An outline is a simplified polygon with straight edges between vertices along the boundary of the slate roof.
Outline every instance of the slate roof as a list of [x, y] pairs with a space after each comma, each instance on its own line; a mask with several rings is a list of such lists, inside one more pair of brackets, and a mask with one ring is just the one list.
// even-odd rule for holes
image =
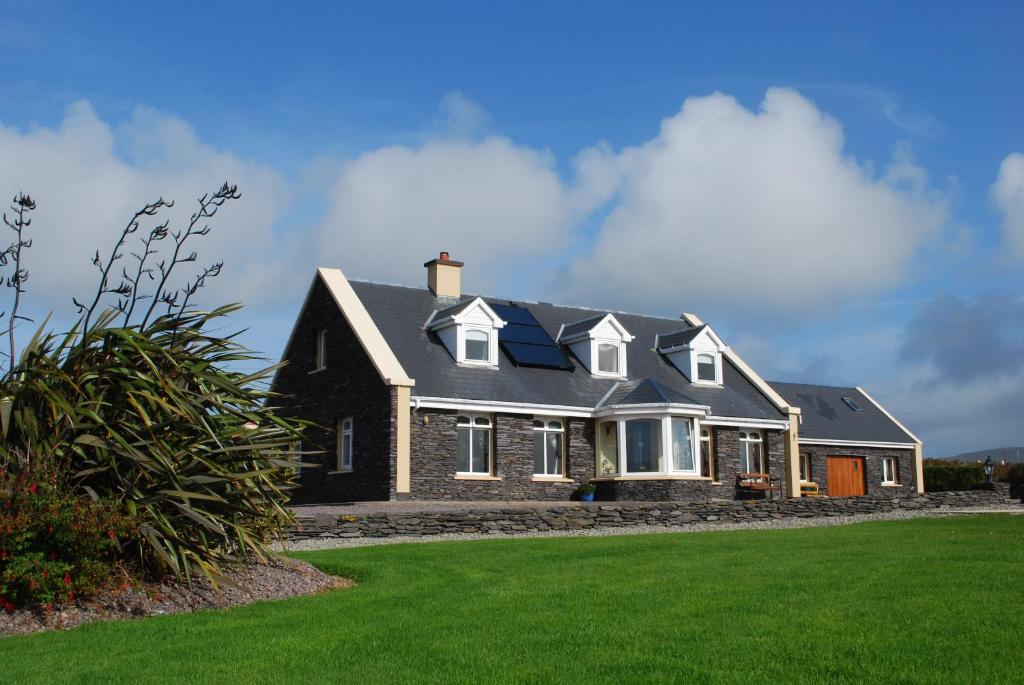
[[607, 314], [600, 314], [598, 315], [589, 317], [586, 319], [567, 324], [561, 332], [560, 339], [565, 339], [583, 332], [587, 332], [594, 328], [600, 321], [604, 319]]
[[703, 323], [702, 325], [659, 336], [658, 344], [660, 349], [664, 349], [689, 344], [707, 325]]
[[[415, 380], [413, 396], [543, 404], [595, 408], [619, 380], [593, 377], [570, 352], [569, 357], [574, 367], [572, 371], [515, 366], [502, 351], [498, 370], [461, 367], [455, 364], [437, 335], [423, 328], [433, 312], [439, 308], [434, 295], [427, 289], [351, 281], [351, 285], [409, 376]], [[627, 368], [630, 380], [641, 381], [647, 379], [686, 398], [686, 403], [710, 406], [715, 416], [746, 418], [783, 419], [782, 413], [727, 360], [723, 359], [724, 387], [697, 386], [691, 383], [662, 355], [654, 350], [655, 337], [679, 330], [680, 320], [628, 314], [614, 312], [614, 316], [636, 339], [627, 345]], [[527, 308], [553, 338], [562, 326], [605, 316], [592, 310], [541, 303], [520, 302], [484, 297], [489, 304], [512, 304]], [[464, 296], [463, 301], [472, 300], [476, 296]]]
[[[915, 440], [901, 428], [860, 391], [856, 388], [774, 382], [768, 383], [791, 404], [801, 408], [800, 437], [809, 439], [878, 442], [911, 443]], [[843, 397], [852, 397], [863, 410], [856, 412], [843, 401]]]
[[600, 403], [601, 407], [620, 405], [658, 404], [701, 404], [698, 401], [650, 379], [620, 382], [604, 401]]

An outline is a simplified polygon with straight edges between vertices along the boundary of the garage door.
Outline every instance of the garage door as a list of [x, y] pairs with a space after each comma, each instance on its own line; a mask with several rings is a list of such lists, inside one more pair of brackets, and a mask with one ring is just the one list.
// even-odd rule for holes
[[859, 496], [865, 495], [864, 458], [860, 457], [830, 457], [827, 460], [828, 479], [827, 492], [829, 496], [836, 497]]

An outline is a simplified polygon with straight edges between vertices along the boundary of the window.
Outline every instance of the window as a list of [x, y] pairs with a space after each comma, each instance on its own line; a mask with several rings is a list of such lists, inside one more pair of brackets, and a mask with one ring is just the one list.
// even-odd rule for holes
[[490, 362], [490, 336], [489, 332], [479, 329], [467, 329], [465, 332], [465, 352], [464, 357], [467, 362]]
[[659, 462], [662, 450], [662, 421], [657, 419], [634, 419], [625, 422], [626, 430], [626, 470], [630, 473], [646, 473], [659, 471]]
[[598, 471], [599, 475], [612, 475], [618, 473], [619, 468], [618, 445], [618, 423], [614, 421], [601, 421], [599, 432], [599, 466]]
[[597, 368], [600, 373], [618, 374], [619, 370], [619, 343], [601, 342], [597, 344], [598, 354], [598, 364]]
[[303, 445], [303, 441], [296, 441], [290, 445], [290, 448], [288, 454], [288, 461], [292, 463], [292, 468], [295, 474], [300, 475], [302, 469]]
[[701, 381], [718, 383], [715, 354], [701, 353], [697, 355], [697, 380]]
[[318, 331], [317, 338], [315, 356], [315, 370], [321, 370], [326, 368], [327, 352], [327, 332], [324, 328]]
[[534, 439], [534, 474], [540, 476], [564, 476], [564, 430], [562, 421], [555, 419], [537, 419], [533, 421]]
[[714, 470], [712, 465], [713, 457], [713, 446], [711, 428], [702, 428], [700, 431], [700, 447], [701, 475], [704, 477], [714, 477]]
[[898, 462], [897, 458], [893, 457], [884, 457], [882, 460], [882, 480], [883, 484], [895, 485], [899, 483]]
[[490, 457], [491, 453], [491, 421], [489, 416], [480, 415], [476, 416], [460, 415], [456, 418], [457, 430], [457, 473], [480, 475], [491, 475]]
[[855, 399], [851, 397], [843, 397], [842, 399], [850, 408], [852, 410], [856, 412], [861, 412], [864, 410]]
[[352, 470], [353, 456], [353, 420], [350, 416], [339, 421], [338, 426], [337, 457], [337, 471], [347, 471]]
[[760, 432], [740, 432], [741, 463], [742, 471], [746, 473], [767, 473], [765, 466], [763, 448], [763, 440]]
[[799, 455], [800, 482], [812, 482], [811, 457], [810, 453], [804, 452]]
[[682, 418], [671, 418], [672, 451], [672, 471], [695, 472], [695, 467], [691, 431], [691, 420]]

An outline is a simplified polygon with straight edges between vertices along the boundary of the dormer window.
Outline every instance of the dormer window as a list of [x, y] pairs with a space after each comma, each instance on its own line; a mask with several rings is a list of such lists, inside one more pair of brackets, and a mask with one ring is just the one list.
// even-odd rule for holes
[[488, 331], [481, 329], [469, 329], [467, 328], [464, 335], [464, 357], [466, 362], [477, 362], [490, 363], [490, 335]]
[[436, 312], [425, 327], [436, 334], [454, 360], [461, 365], [494, 368], [498, 367], [498, 332], [506, 324], [483, 299], [477, 297]]
[[594, 375], [616, 378], [625, 378], [627, 374], [627, 344], [635, 338], [610, 314], [603, 314], [563, 326], [559, 336], [558, 343], [567, 345], [588, 370]]
[[619, 367], [618, 363], [620, 342], [597, 342], [598, 356], [598, 361], [597, 370], [601, 373], [605, 373], [618, 375], [619, 371]]
[[681, 372], [694, 384], [719, 386], [723, 385], [723, 365], [722, 358], [723, 350], [727, 348], [709, 326], [703, 325], [658, 336], [657, 349]]
[[697, 380], [707, 382], [718, 383], [716, 359], [714, 354], [706, 353], [699, 353], [697, 356]]

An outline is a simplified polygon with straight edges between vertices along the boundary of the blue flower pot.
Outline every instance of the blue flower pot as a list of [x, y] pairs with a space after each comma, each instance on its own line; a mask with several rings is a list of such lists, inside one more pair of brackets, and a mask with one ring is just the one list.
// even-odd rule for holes
[[595, 493], [591, 492], [592, 493], [582, 493], [579, 495], [580, 501], [585, 502], [593, 502]]

